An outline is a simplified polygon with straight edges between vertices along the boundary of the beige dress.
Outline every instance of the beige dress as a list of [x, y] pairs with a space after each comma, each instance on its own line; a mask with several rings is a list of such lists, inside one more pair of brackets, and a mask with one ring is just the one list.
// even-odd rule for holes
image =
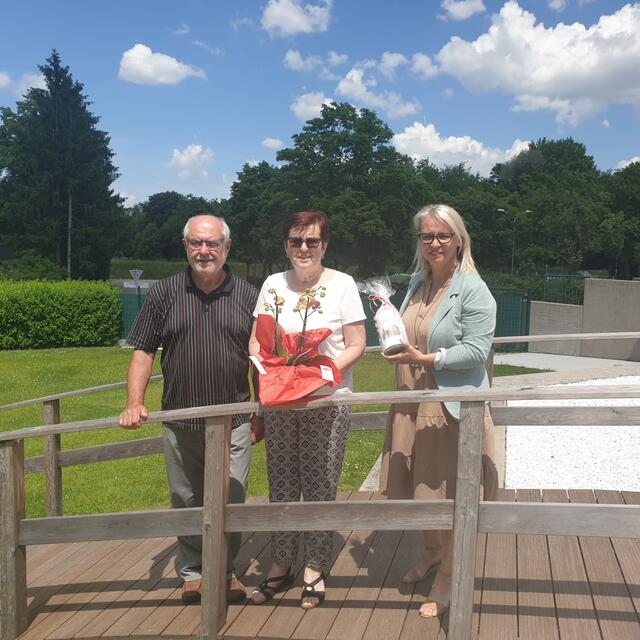
[[[440, 402], [426, 402], [419, 404], [394, 404], [389, 411], [380, 477], [380, 491], [392, 499], [442, 499], [455, 497], [457, 462], [458, 428], [459, 424]], [[414, 295], [404, 313], [403, 318], [409, 341], [425, 353], [429, 325], [448, 288], [441, 289], [430, 304], [426, 304], [428, 289], [424, 285]], [[497, 486], [497, 474], [494, 459], [494, 444], [493, 425], [488, 407], [485, 413], [483, 441], [482, 472], [484, 500], [494, 499]], [[430, 369], [403, 364], [396, 367], [396, 390], [437, 389], [437, 385]]]

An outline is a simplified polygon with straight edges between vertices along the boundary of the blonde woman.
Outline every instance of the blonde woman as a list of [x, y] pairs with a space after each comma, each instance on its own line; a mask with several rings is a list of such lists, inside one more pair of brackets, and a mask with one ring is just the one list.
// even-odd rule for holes
[[[422, 208], [414, 217], [416, 240], [415, 270], [405, 299], [400, 309], [408, 336], [404, 352], [384, 358], [396, 366], [396, 390], [472, 387], [479, 388], [489, 385], [485, 364], [490, 351], [495, 326], [496, 308], [495, 301], [477, 271], [471, 253], [470, 238], [461, 216], [450, 206], [439, 204]], [[454, 498], [457, 467], [457, 447], [460, 407], [458, 402], [427, 402], [420, 404], [395, 404], [389, 413], [380, 480], [380, 490], [391, 499], [435, 499]], [[437, 567], [437, 572], [427, 600], [420, 608], [420, 616], [433, 618], [443, 614], [449, 609], [452, 566], [452, 531], [424, 531], [425, 549], [415, 565], [403, 578], [404, 583], [420, 582]], [[497, 475], [493, 458], [494, 449], [491, 417], [487, 409], [485, 416], [483, 454], [483, 475], [484, 499], [491, 499], [495, 491]]]

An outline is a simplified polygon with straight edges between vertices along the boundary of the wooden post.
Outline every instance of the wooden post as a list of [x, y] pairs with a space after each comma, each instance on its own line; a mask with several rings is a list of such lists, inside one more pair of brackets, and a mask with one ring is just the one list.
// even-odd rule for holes
[[0, 442], [0, 639], [5, 640], [13, 640], [27, 629], [26, 562], [26, 548], [18, 544], [19, 538], [20, 522], [25, 516], [24, 497], [24, 446], [23, 440]]
[[485, 402], [461, 402], [461, 416], [459, 430], [456, 492], [454, 507], [453, 568], [450, 610], [448, 640], [468, 640], [471, 636], [473, 604], [476, 541], [478, 525], [478, 513], [480, 490], [482, 444]]
[[[62, 499], [62, 473], [59, 461], [59, 455], [61, 447], [61, 438], [59, 434], [45, 436], [44, 441], [44, 463], [45, 485], [47, 516], [51, 517], [63, 515]], [[60, 424], [60, 399], [43, 402], [43, 410], [44, 424]]]
[[231, 431], [231, 416], [206, 419], [205, 450], [204, 498], [203, 513], [203, 562], [201, 639], [215, 640], [218, 630], [225, 624], [226, 616], [227, 541], [224, 531], [224, 511], [228, 498]]

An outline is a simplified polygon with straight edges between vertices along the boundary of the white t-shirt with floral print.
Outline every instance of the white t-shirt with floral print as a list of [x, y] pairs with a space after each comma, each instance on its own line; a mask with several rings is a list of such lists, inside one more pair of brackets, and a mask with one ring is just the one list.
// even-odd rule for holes
[[[316, 291], [313, 304], [316, 308], [310, 310], [307, 316], [307, 330], [326, 328], [332, 329], [332, 334], [321, 343], [318, 349], [319, 353], [334, 359], [344, 351], [343, 325], [365, 320], [366, 317], [355, 281], [350, 275], [334, 270], [328, 279], [312, 288]], [[275, 296], [279, 299], [278, 323], [288, 333], [302, 331], [303, 325], [304, 308], [299, 308], [299, 300], [303, 291], [290, 289], [286, 271], [270, 275], [262, 286], [254, 312], [254, 318], [263, 313], [274, 316]], [[342, 371], [343, 379], [342, 383], [333, 389], [326, 385], [312, 395], [326, 395], [337, 392], [349, 392], [352, 388], [352, 370]]]

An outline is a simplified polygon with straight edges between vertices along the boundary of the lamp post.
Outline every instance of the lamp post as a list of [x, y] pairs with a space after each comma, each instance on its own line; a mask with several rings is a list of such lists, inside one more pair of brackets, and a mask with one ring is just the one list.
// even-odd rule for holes
[[[515, 251], [516, 229], [517, 215], [515, 212], [513, 215], [512, 240], [511, 265], [511, 270], [510, 272], [512, 276], [514, 272]], [[507, 213], [504, 208], [498, 208], [497, 211], [503, 213]], [[527, 209], [523, 213], [525, 214], [532, 213], [532, 210]]]

